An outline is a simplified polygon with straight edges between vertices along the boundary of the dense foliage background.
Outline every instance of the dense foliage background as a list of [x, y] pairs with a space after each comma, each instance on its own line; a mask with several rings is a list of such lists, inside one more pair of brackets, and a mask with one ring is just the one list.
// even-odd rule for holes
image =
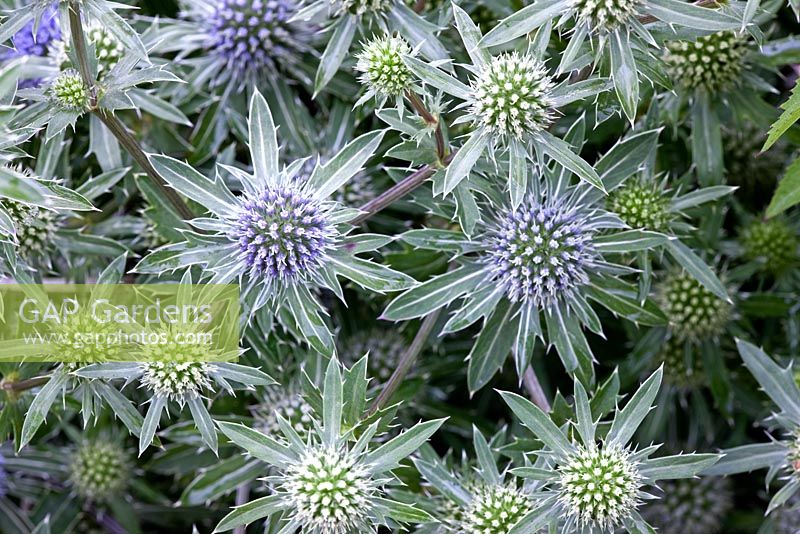
[[149, 283], [200, 282], [239, 284], [242, 297], [242, 354], [235, 364], [184, 362], [176, 351], [157, 363], [91, 363], [70, 343], [41, 348], [64, 363], [19, 363], [18, 344], [0, 342], [0, 532], [296, 532], [532, 532], [800, 533], [800, 375], [792, 367], [800, 342], [800, 180], [797, 77], [800, 54], [796, 5], [782, 1], [584, 0], [489, 1], [389, 0], [149, 0], [120, 4], [105, 0], [5, 1], [0, 54], [0, 268], [6, 282]]

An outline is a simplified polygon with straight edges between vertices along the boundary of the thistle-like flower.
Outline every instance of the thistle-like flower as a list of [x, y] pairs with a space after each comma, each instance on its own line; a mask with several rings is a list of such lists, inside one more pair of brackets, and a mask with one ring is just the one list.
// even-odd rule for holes
[[643, 516], [663, 534], [719, 534], [727, 515], [733, 506], [732, 481], [725, 477], [703, 477], [695, 479], [688, 479], [660, 482], [659, 499], [644, 507]]
[[303, 531], [337, 534], [346, 534], [366, 527], [364, 520], [368, 515], [371, 506], [370, 501], [375, 498], [379, 490], [379, 482], [374, 480], [366, 467], [358, 461], [358, 457], [347, 451], [340, 451], [332, 448], [318, 447], [305, 451], [300, 459], [287, 467], [284, 477], [283, 489], [286, 493], [286, 501], [292, 505], [295, 520], [303, 526]]
[[506, 534], [523, 517], [534, 508], [534, 502], [530, 497], [513, 485], [486, 485], [474, 491], [470, 505], [464, 510], [460, 531], [469, 534]]
[[57, 229], [57, 216], [54, 212], [35, 206], [31, 206], [10, 200], [2, 200], [0, 204], [10, 216], [15, 228], [18, 255], [24, 259], [29, 260], [35, 259], [43, 254], [50, 243]]
[[[102, 80], [117, 64], [125, 52], [125, 48], [121, 41], [105, 28], [94, 23], [86, 31], [86, 41], [93, 46], [97, 63], [97, 79]], [[74, 68], [69, 57], [70, 51], [69, 42], [61, 40], [53, 45], [51, 53], [54, 57], [55, 62], [63, 70]]]
[[304, 190], [291, 183], [266, 188], [258, 193], [245, 196], [229, 233], [230, 240], [238, 244], [240, 260], [247, 268], [251, 277], [262, 277], [265, 284], [279, 283], [292, 284], [318, 273], [324, 262], [326, 254], [342, 236], [331, 221], [330, 212], [335, 205], [326, 203], [315, 197], [310, 191]]
[[356, 71], [362, 73], [358, 80], [367, 88], [367, 92], [360, 102], [376, 96], [383, 102], [388, 98], [401, 99], [404, 92], [413, 85], [413, 76], [404, 61], [404, 57], [412, 53], [411, 48], [402, 37], [386, 35], [378, 36], [367, 42], [362, 44], [362, 49], [357, 56]]
[[[401, 290], [416, 283], [412, 278], [370, 261], [356, 257], [355, 253], [370, 252], [383, 244], [382, 240], [373, 240], [374, 246], [350, 246], [348, 222], [358, 214], [357, 210], [347, 209], [328, 199], [356, 173], [378, 147], [383, 135], [382, 131], [368, 133], [352, 141], [323, 165], [317, 164], [309, 176], [301, 173], [305, 160], [298, 160], [281, 169], [275, 128], [269, 108], [260, 94], [255, 94], [251, 102], [250, 131], [252, 159], [255, 163], [252, 175], [228, 166], [219, 168], [242, 185], [243, 192], [235, 196], [220, 177], [208, 179], [186, 164], [165, 156], [152, 156], [151, 161], [173, 187], [209, 210], [211, 216], [197, 221], [197, 227], [206, 230], [199, 239], [163, 247], [144, 259], [136, 268], [140, 272], [162, 272], [201, 264], [208, 282], [217, 284], [239, 279], [245, 308], [251, 315], [257, 312], [266, 320], [273, 316], [282, 322], [293, 316], [289, 330], [297, 332], [319, 352], [331, 356], [334, 348], [333, 338], [322, 318], [322, 307], [314, 294], [318, 287], [340, 292], [337, 276], [341, 275], [370, 290], [380, 292]], [[181, 255], [186, 261], [164, 263], [157, 258], [162, 252], [199, 247], [197, 255]], [[285, 306], [289, 314], [279, 312]]]
[[573, 0], [572, 9], [576, 10], [576, 16], [579, 23], [584, 25], [594, 32], [599, 33], [603, 32], [607, 33], [627, 24], [636, 14], [638, 8], [643, 0]]
[[85, 111], [89, 103], [89, 91], [80, 75], [77, 71], [71, 69], [63, 72], [54, 80], [48, 90], [50, 96], [53, 103], [63, 110], [75, 113], [81, 113]]
[[226, 531], [265, 517], [273, 517], [286, 520], [286, 533], [332, 534], [375, 533], [389, 522], [404, 524], [414, 517], [416, 521], [431, 521], [432, 517], [410, 505], [397, 503], [389, 497], [385, 487], [395, 479], [392, 472], [402, 460], [422, 445], [442, 424], [443, 420], [420, 423], [376, 448], [369, 445], [377, 430], [376, 422], [364, 429], [357, 442], [352, 441], [353, 425], [359, 426], [358, 418], [367, 408], [366, 396], [351, 398], [348, 411], [357, 413], [356, 420], [347, 420], [341, 400], [344, 391], [366, 391], [367, 379], [357, 373], [348, 373], [343, 377], [337, 360], [332, 357], [325, 373], [323, 390], [319, 393], [322, 399], [322, 421], [314, 421], [313, 430], [302, 439], [289, 424], [279, 426], [286, 443], [239, 424], [224, 422], [218, 423], [220, 430], [235, 444], [243, 448], [252, 455], [267, 462], [276, 474], [267, 478], [274, 491], [268, 498], [274, 502], [274, 506], [256, 507], [257, 513], [247, 512], [248, 506], [235, 509], [217, 525], [216, 532]]
[[554, 84], [541, 61], [531, 56], [513, 52], [501, 54], [492, 58], [488, 66], [472, 81], [473, 97], [470, 104], [470, 111], [475, 127], [485, 126], [498, 138], [510, 137], [521, 140], [526, 139], [530, 134], [539, 132], [547, 128], [554, 118], [554, 104], [551, 95]]
[[729, 88], [737, 82], [743, 69], [746, 47], [742, 38], [732, 31], [724, 31], [697, 38], [695, 41], [676, 41], [668, 43], [664, 61], [671, 76], [677, 83], [691, 90], [703, 89], [713, 94]]
[[[412, 230], [401, 237], [411, 245], [430, 249], [458, 251], [457, 260], [463, 267], [432, 279], [411, 289], [391, 302], [382, 315], [385, 319], [398, 321], [422, 316], [439, 307], [463, 299], [444, 328], [444, 332], [457, 332], [485, 317], [484, 327], [469, 357], [468, 381], [472, 392], [486, 384], [501, 362], [487, 363], [480, 345], [501, 330], [509, 352], [513, 352], [520, 374], [525, 370], [522, 364], [531, 356], [536, 337], [553, 342], [567, 369], [576, 369], [578, 355], [569, 338], [591, 323], [586, 311], [590, 305], [587, 298], [629, 286], [618, 278], [619, 270], [603, 255], [602, 248], [617, 239], [629, 241], [625, 236], [639, 231], [613, 232], [625, 226], [623, 222], [603, 209], [604, 200], [585, 184], [560, 188], [547, 179], [536, 194], [528, 193], [519, 207], [492, 205], [494, 213], [477, 223], [472, 237], [439, 230]], [[435, 297], [443, 286], [448, 288], [447, 301]], [[638, 323], [643, 316], [629, 317]], [[541, 320], [547, 324], [546, 338]], [[595, 245], [599, 239], [603, 247]]]
[[368, 363], [368, 371], [370, 376], [383, 382], [388, 379], [397, 367], [401, 357], [408, 345], [408, 341], [395, 329], [370, 328], [365, 330], [361, 330], [346, 339], [340, 344], [338, 352], [345, 361], [355, 362], [366, 354], [369, 354]]
[[559, 494], [558, 499], [571, 520], [582, 527], [595, 527], [602, 530], [611, 531], [620, 526], [623, 519], [630, 516], [639, 505], [639, 490], [642, 484], [642, 478], [638, 471], [637, 462], [631, 458], [632, 454], [626, 450], [616, 446], [590, 447], [581, 447], [556, 468], [559, 474], [558, 490]]
[[75, 491], [82, 497], [88, 500], [99, 501], [107, 499], [118, 494], [127, 483], [130, 471], [130, 467], [128, 455], [123, 448], [113, 442], [99, 441], [87, 441], [78, 447], [69, 462], [70, 481]]
[[198, 398], [204, 390], [212, 389], [212, 381], [209, 374], [214, 370], [210, 364], [200, 361], [149, 361], [141, 364], [142, 373], [141, 380], [142, 386], [151, 391], [154, 396], [171, 400], [183, 405], [189, 400]]
[[183, 20], [173, 23], [187, 35], [184, 43], [167, 44], [166, 52], [180, 45], [183, 52], [202, 51], [202, 58], [186, 60], [197, 75], [210, 80], [213, 86], [227, 85], [226, 91], [240, 92], [247, 87], [251, 88], [276, 76], [281, 72], [293, 71], [304, 54], [311, 51], [312, 25], [301, 22], [292, 21], [302, 4], [294, 0], [184, 0]]
[[[689, 478], [715, 464], [720, 456], [712, 454], [684, 454], [666, 457], [649, 458], [659, 446], [653, 446], [637, 451], [628, 443], [650, 410], [660, 388], [662, 373], [660, 368], [644, 382], [625, 407], [616, 412], [601, 443], [596, 436], [599, 422], [592, 413], [587, 393], [579, 381], [575, 382], [575, 416], [570, 429], [560, 428], [535, 404], [514, 393], [500, 392], [514, 413], [546, 447], [536, 453], [540, 461], [530, 478], [546, 486], [536, 494], [541, 504], [519, 521], [515, 527], [518, 532], [536, 532], [547, 524], [560, 523], [559, 531], [563, 534], [593, 532], [606, 532], [647, 530], [639, 510], [645, 500], [654, 498], [643, 489], [665, 477], [673, 479]], [[686, 470], [658, 469], [662, 465], [689, 466]], [[519, 476], [526, 477], [523, 469]]]
[[778, 273], [797, 262], [798, 258], [798, 248], [800, 241], [795, 230], [785, 222], [777, 217], [769, 220], [756, 220], [744, 229], [740, 236], [740, 240], [745, 258], [761, 262], [766, 270], [772, 273]]
[[281, 388], [273, 388], [267, 391], [264, 400], [250, 408], [255, 421], [255, 428], [266, 435], [273, 435], [279, 432], [279, 419], [283, 419], [301, 436], [305, 437], [313, 428], [313, 408], [306, 400], [296, 385], [292, 384]]
[[722, 333], [732, 314], [732, 304], [718, 297], [694, 278], [683, 271], [677, 270], [669, 274], [658, 289], [658, 296], [663, 309], [669, 320], [670, 329], [681, 339], [702, 339], [716, 337]]
[[623, 186], [616, 189], [610, 193], [607, 201], [609, 210], [617, 215], [632, 228], [648, 229], [654, 231], [664, 231], [674, 216], [669, 210], [669, 199], [657, 184], [640, 181], [629, 181]]
[[490, 270], [492, 281], [503, 286], [509, 299], [513, 302], [523, 301], [541, 309], [552, 307], [559, 300], [564, 301], [580, 291], [581, 287], [589, 283], [588, 270], [592, 270], [598, 255], [592, 244], [592, 238], [596, 232], [591, 223], [592, 212], [558, 198], [540, 199], [530, 197], [519, 209], [507, 211], [500, 216], [496, 227], [489, 232], [485, 239], [488, 248], [485, 260]]

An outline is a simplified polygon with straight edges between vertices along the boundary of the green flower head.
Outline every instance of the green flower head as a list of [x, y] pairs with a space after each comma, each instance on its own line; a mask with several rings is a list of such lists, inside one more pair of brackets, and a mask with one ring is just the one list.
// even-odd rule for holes
[[664, 280], [659, 289], [659, 298], [663, 309], [669, 320], [670, 327], [675, 335], [682, 339], [698, 339], [714, 337], [722, 333], [731, 316], [732, 310], [732, 305], [716, 296], [698, 281], [683, 271], [675, 271]]
[[70, 480], [76, 492], [82, 497], [88, 500], [104, 500], [117, 494], [126, 484], [129, 476], [130, 468], [127, 455], [123, 448], [110, 442], [90, 442], [83, 443], [75, 452], [69, 464]]
[[711, 93], [716, 93], [729, 88], [736, 83], [742, 70], [746, 47], [743, 40], [732, 31], [725, 31], [698, 38], [694, 41], [675, 41], [667, 43], [667, 52], [664, 58], [668, 71], [673, 79], [679, 84], [691, 90], [703, 89]]
[[89, 92], [78, 72], [70, 69], [62, 73], [53, 81], [49, 91], [51, 97], [55, 105], [65, 110], [76, 112], [82, 112], [88, 107], [89, 101]]

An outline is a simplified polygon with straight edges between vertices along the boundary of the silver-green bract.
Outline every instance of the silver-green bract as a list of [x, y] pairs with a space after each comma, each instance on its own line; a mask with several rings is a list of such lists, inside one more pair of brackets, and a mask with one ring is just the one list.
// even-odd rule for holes
[[[342, 276], [369, 290], [381, 293], [402, 290], [415, 284], [412, 278], [366, 259], [358, 258], [357, 254], [373, 251], [390, 242], [391, 238], [370, 234], [348, 236], [352, 227], [347, 223], [360, 214], [358, 210], [342, 206], [329, 198], [363, 167], [381, 143], [384, 131], [368, 132], [349, 143], [323, 165], [317, 162], [309, 176], [301, 173], [307, 159], [299, 159], [281, 169], [276, 131], [270, 109], [262, 96], [256, 92], [251, 101], [249, 123], [249, 145], [253, 167], [251, 172], [221, 164], [213, 178], [207, 178], [187, 164], [163, 155], [151, 155], [151, 163], [174, 189], [203, 206], [209, 215], [188, 221], [197, 231], [185, 233], [186, 241], [161, 247], [142, 260], [135, 269], [142, 273], [159, 273], [202, 264], [207, 283], [219, 284], [239, 281], [244, 307], [251, 321], [255, 316], [261, 325], [269, 325], [276, 319], [297, 333], [315, 349], [327, 355], [334, 354], [333, 338], [323, 317], [325, 313], [315, 294], [318, 288], [329, 289], [342, 299], [342, 289], [337, 277]], [[242, 191], [234, 193], [226, 184], [223, 174], [232, 179]]]
[[737, 347], [745, 365], [770, 399], [774, 402], [777, 409], [771, 418], [777, 426], [775, 438], [768, 442], [750, 444], [723, 450], [724, 457], [718, 464], [703, 473], [707, 475], [727, 475], [746, 472], [764, 468], [768, 469], [766, 479], [769, 485], [777, 478], [783, 481], [782, 487], [773, 495], [766, 512], [767, 516], [787, 503], [800, 489], [800, 389], [796, 381], [792, 367], [783, 368], [761, 349], [749, 342], [737, 339]]
[[518, 522], [508, 533], [513, 534], [536, 532], [548, 526], [563, 533], [613, 532], [623, 528], [630, 532], [651, 532], [651, 528], [641, 516], [642, 501], [651, 498], [646, 487], [662, 480], [690, 478], [715, 464], [720, 456], [715, 454], [685, 454], [652, 458], [661, 445], [651, 445], [640, 449], [630, 443], [637, 429], [651, 409], [661, 384], [662, 372], [660, 368], [649, 377], [631, 397], [624, 408], [617, 408], [605, 435], [598, 435], [599, 418], [595, 414], [585, 389], [579, 381], [575, 382], [575, 416], [571, 423], [560, 428], [539, 407], [515, 393], [500, 392], [504, 399], [519, 420], [544, 446], [533, 454], [547, 462], [542, 466], [517, 468], [513, 472], [521, 477], [539, 481], [545, 487], [537, 493], [539, 505]]
[[271, 495], [254, 500], [236, 508], [217, 525], [216, 532], [227, 531], [263, 518], [280, 517], [285, 521], [283, 533], [331, 534], [376, 533], [379, 526], [396, 527], [409, 523], [429, 522], [434, 518], [412, 505], [399, 502], [391, 497], [390, 486], [398, 484], [393, 471], [431, 437], [444, 421], [438, 420], [419, 423], [379, 446], [373, 444], [380, 422], [349, 428], [350, 414], [360, 415], [366, 407], [366, 361], [362, 360], [343, 376], [338, 360], [332, 358], [326, 370], [322, 391], [321, 412], [314, 421], [314, 431], [302, 438], [287, 420], [278, 416], [282, 437], [269, 436], [240, 424], [219, 422], [218, 427], [231, 441], [278, 472], [267, 479], [274, 491]]

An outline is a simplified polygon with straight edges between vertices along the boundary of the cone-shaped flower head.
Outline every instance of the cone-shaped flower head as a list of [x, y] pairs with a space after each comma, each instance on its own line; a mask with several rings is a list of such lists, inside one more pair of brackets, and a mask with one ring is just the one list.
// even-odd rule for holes
[[30, 259], [43, 253], [45, 249], [50, 242], [57, 228], [56, 221], [57, 215], [53, 212], [34, 206], [30, 206], [6, 199], [2, 201], [2, 205], [10, 215], [15, 229], [18, 246], [17, 250], [20, 256], [25, 259]]
[[90, 441], [83, 444], [76, 450], [72, 457], [69, 465], [70, 479], [74, 489], [81, 497], [91, 500], [103, 500], [117, 494], [126, 484], [130, 470], [128, 455], [122, 447], [110, 442], [94, 442]]
[[81, 112], [85, 110], [89, 103], [89, 92], [80, 75], [77, 71], [71, 69], [61, 73], [52, 83], [49, 89], [49, 94], [54, 104], [62, 109], [75, 112]]
[[394, 0], [331, 0], [331, 4], [335, 16], [340, 16], [348, 14], [355, 15], [359, 17], [372, 14], [377, 14], [387, 10], [394, 4]]
[[102, 78], [106, 74], [113, 69], [121, 58], [124, 52], [124, 46], [119, 40], [103, 27], [98, 26], [94, 26], [87, 31], [87, 38], [89, 42], [93, 44], [98, 62], [98, 78]]
[[626, 224], [635, 229], [646, 229], [654, 231], [662, 231], [670, 220], [669, 205], [669, 200], [661, 191], [656, 184], [650, 184], [632, 180], [610, 193], [608, 200], [608, 209], [618, 215]]
[[473, 498], [467, 510], [464, 512], [460, 531], [469, 534], [506, 534], [523, 517], [533, 509], [533, 501], [515, 486], [498, 485], [500, 484], [477, 489], [474, 493]]
[[142, 364], [143, 373], [141, 379], [142, 386], [148, 389], [156, 396], [166, 397], [182, 404], [189, 399], [198, 397], [203, 391], [212, 387], [212, 381], [209, 375], [210, 365], [203, 361], [149, 361]]
[[688, 274], [682, 271], [675, 271], [663, 281], [659, 291], [659, 296], [662, 308], [668, 317], [671, 329], [678, 337], [694, 339], [713, 337], [721, 334], [731, 315], [732, 309], [731, 304], [719, 298]]
[[279, 432], [278, 417], [284, 418], [298, 434], [304, 437], [313, 429], [313, 408], [300, 393], [296, 386], [292, 385], [284, 388], [271, 388], [266, 390], [267, 398], [262, 402], [250, 408], [255, 420], [255, 427], [265, 434], [270, 435]]
[[577, 17], [579, 22], [585, 24], [592, 32], [609, 32], [627, 23], [631, 17], [635, 16], [637, 7], [640, 3], [640, 0], [574, 0], [573, 7], [577, 12]]
[[546, 307], [589, 282], [586, 270], [596, 256], [592, 244], [593, 231], [587, 223], [588, 217], [580, 208], [559, 200], [538, 200], [530, 197], [520, 208], [501, 214], [496, 227], [488, 236], [489, 248], [486, 259], [491, 268], [494, 279], [505, 286], [508, 297], [513, 301], [529, 301], [539, 308]]
[[339, 353], [351, 362], [355, 362], [368, 353], [368, 368], [369, 376], [383, 381], [389, 378], [398, 365], [400, 359], [408, 344], [404, 337], [395, 330], [391, 330], [376, 328], [369, 329], [360, 331], [349, 338], [339, 347]]
[[299, 3], [292, 0], [213, 0], [211, 10], [206, 19], [199, 22], [206, 25], [208, 33], [208, 48], [224, 62], [234, 77], [247, 73], [261, 73], [267, 70], [274, 70], [279, 62], [293, 62], [292, 56], [299, 55], [308, 48], [303, 42], [306, 37], [299, 27], [288, 22], [299, 9]]
[[411, 53], [411, 48], [402, 37], [385, 35], [376, 37], [372, 40], [365, 43], [357, 58], [356, 70], [361, 73], [360, 82], [380, 96], [399, 96], [411, 85], [413, 79], [410, 71], [403, 61], [403, 57]]
[[724, 521], [733, 504], [732, 484], [730, 478], [718, 477], [702, 477], [693, 479], [667, 480], [659, 483], [661, 497], [644, 507], [643, 515], [661, 534], [716, 534], [720, 532]]
[[702, 385], [705, 381], [700, 354], [690, 342], [688, 346], [686, 340], [675, 336], [672, 336], [662, 344], [658, 356], [659, 362], [664, 364], [664, 382], [680, 389], [691, 389]]
[[798, 260], [798, 238], [796, 232], [781, 219], [772, 219], [764, 221], [759, 220], [754, 222], [744, 230], [741, 236], [741, 243], [744, 250], [745, 257], [752, 260], [763, 260], [765, 269], [777, 273]]
[[501, 54], [492, 58], [490, 63], [473, 81], [472, 86], [474, 93], [471, 109], [471, 113], [477, 126], [484, 125], [497, 137], [523, 139], [530, 134], [543, 130], [551, 123], [554, 115], [551, 91], [554, 85], [543, 64], [537, 58], [512, 52]]
[[566, 511], [578, 524], [598, 529], [613, 530], [638, 507], [637, 493], [641, 485], [641, 479], [635, 462], [631, 460], [630, 453], [623, 449], [615, 447], [581, 447], [557, 469], [560, 476], [558, 483], [559, 491], [558, 498]]
[[704, 89], [713, 93], [729, 88], [737, 81], [742, 70], [746, 47], [743, 40], [733, 32], [725, 31], [698, 38], [694, 41], [672, 41], [667, 43], [667, 51], [664, 60], [671, 77], [678, 83], [691, 90]]
[[255, 196], [251, 196], [243, 201], [238, 218], [229, 234], [230, 239], [239, 243], [240, 253], [252, 276], [261, 276], [285, 283], [292, 283], [318, 270], [322, 264], [327, 250], [331, 247], [338, 232], [328, 219], [327, 206], [290, 184], [268, 188]]
[[325, 447], [309, 449], [296, 463], [289, 466], [286, 472], [283, 487], [294, 512], [294, 518], [300, 525], [303, 531], [331, 534], [345, 534], [358, 531], [358, 527], [362, 525], [377, 491], [377, 486], [363, 465], [348, 453]]

